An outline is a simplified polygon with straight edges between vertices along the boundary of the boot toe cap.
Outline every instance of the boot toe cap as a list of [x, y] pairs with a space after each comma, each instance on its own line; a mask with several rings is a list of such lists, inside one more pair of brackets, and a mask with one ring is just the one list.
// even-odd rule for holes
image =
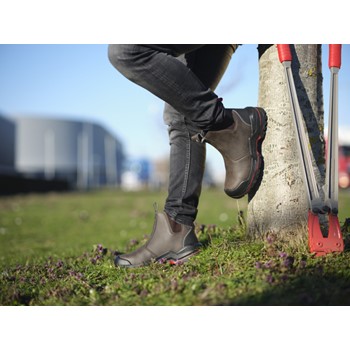
[[116, 256], [114, 260], [115, 267], [116, 266], [128, 267], [132, 266], [131, 262], [128, 260], [120, 256]]

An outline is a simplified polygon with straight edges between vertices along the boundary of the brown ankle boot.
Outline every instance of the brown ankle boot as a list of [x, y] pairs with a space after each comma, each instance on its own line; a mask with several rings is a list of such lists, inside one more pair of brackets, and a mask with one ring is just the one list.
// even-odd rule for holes
[[199, 243], [194, 231], [194, 226], [188, 226], [177, 223], [169, 218], [166, 213], [160, 213], [156, 212], [155, 221], [152, 234], [146, 244], [131, 253], [117, 256], [114, 261], [116, 266], [127, 267], [137, 267], [147, 265], [153, 261], [168, 261], [174, 264], [185, 261], [197, 252], [201, 244]]
[[207, 142], [217, 149], [223, 157], [226, 171], [225, 186], [224, 190], [227, 195], [233, 198], [240, 198], [249, 193], [256, 183], [262, 172], [262, 164], [261, 145], [265, 137], [267, 122], [267, 117], [265, 111], [261, 108], [248, 107], [244, 109], [234, 109], [230, 110], [234, 119], [234, 123], [230, 126], [222, 130], [216, 131], [211, 131], [193, 136], [192, 139], [198, 142]]

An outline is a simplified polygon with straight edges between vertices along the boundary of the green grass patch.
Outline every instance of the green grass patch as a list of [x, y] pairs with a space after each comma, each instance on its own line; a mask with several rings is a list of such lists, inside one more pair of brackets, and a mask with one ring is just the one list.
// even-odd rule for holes
[[[286, 247], [271, 239], [265, 241], [248, 239], [237, 217], [240, 210], [246, 212], [246, 200], [232, 200], [219, 190], [204, 190], [197, 220], [197, 235], [203, 246], [201, 252], [185, 264], [176, 266], [154, 263], [147, 267], [128, 269], [114, 267], [113, 258], [116, 251], [130, 251], [143, 244], [151, 231], [154, 217], [153, 204], [158, 201], [160, 211], [166, 196], [165, 192], [125, 192], [113, 190], [96, 192], [16, 196], [0, 198], [0, 305], [350, 305], [350, 277], [349, 228], [343, 227], [347, 250], [342, 254], [314, 258], [305, 247]], [[340, 220], [343, 224], [350, 211], [350, 192], [340, 192]]]

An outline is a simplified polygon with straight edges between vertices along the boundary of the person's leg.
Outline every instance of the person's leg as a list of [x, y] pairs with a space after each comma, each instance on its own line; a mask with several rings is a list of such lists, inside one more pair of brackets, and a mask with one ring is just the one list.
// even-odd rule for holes
[[[168, 195], [165, 205], [165, 212], [173, 219], [179, 223], [187, 225], [192, 225], [196, 217], [199, 198], [201, 191], [203, 175], [204, 175], [206, 150], [205, 143], [199, 143], [191, 140], [191, 136], [202, 131], [194, 125], [189, 124], [185, 117], [169, 104], [166, 104], [164, 111], [164, 121], [169, 127], [169, 137], [171, 149], [170, 154], [170, 165]], [[201, 81], [204, 85], [214, 91], [219, 83], [229, 63], [237, 45], [206, 45], [198, 49], [187, 54], [180, 56], [179, 60], [187, 66]]]
[[[176, 58], [182, 54], [187, 54], [197, 50], [205, 45], [110, 45], [108, 51], [109, 60], [117, 70], [130, 80], [146, 89], [164, 101], [168, 103], [198, 128], [202, 130], [216, 130], [224, 128], [232, 124], [232, 118], [230, 114], [226, 112], [221, 100], [209, 87], [205, 85], [192, 70]], [[206, 67], [209, 71], [210, 66]]]
[[127, 78], [145, 88], [168, 103], [185, 117], [186, 123], [194, 125], [202, 131], [193, 137], [196, 141], [209, 143], [222, 154], [226, 170], [225, 193], [233, 198], [240, 198], [255, 189], [261, 174], [262, 168], [261, 144], [265, 136], [267, 118], [264, 110], [260, 108], [250, 107], [243, 109], [228, 109], [224, 107], [220, 98], [198, 78], [194, 72], [176, 58], [182, 53], [189, 53], [204, 46], [202, 45], [109, 45], [109, 58], [112, 64]]
[[[183, 194], [187, 192], [185, 197], [186, 201], [181, 214], [171, 205], [165, 210], [169, 213], [156, 213], [156, 219], [154, 229], [149, 241], [135, 252], [116, 257], [115, 262], [116, 266], [138, 266], [149, 263], [153, 259], [169, 259], [184, 260], [197, 251], [198, 247], [198, 242], [193, 229], [193, 224], [189, 225], [195, 216], [193, 209], [197, 206], [203, 172], [203, 167], [205, 156], [203, 143], [207, 142], [214, 146], [223, 156], [226, 169], [225, 192], [233, 198], [239, 198], [248, 193], [255, 183], [260, 173], [261, 156], [259, 148], [265, 134], [266, 116], [261, 108], [248, 107], [244, 109], [225, 109], [221, 101], [213, 91], [203, 83], [194, 71], [175, 58], [183, 52], [188, 54], [200, 48], [196, 46], [186, 45], [154, 46], [128, 45], [109, 46], [109, 57], [112, 64], [125, 76], [170, 104], [183, 118], [176, 128], [174, 123], [170, 128], [170, 139], [174, 161], [172, 161], [172, 172], [183, 156], [187, 166], [180, 171], [184, 176], [183, 180], [176, 178], [172, 184]], [[198, 161], [194, 163], [190, 162], [194, 149], [198, 151], [197, 157]], [[193, 175], [199, 169], [199, 176], [194, 180]], [[191, 140], [197, 141], [198, 145], [194, 146]], [[187, 187], [189, 183], [189, 176], [191, 176], [191, 186]], [[190, 167], [194, 172], [190, 175]], [[168, 203], [172, 202], [169, 196]]]
[[[206, 147], [204, 143], [199, 143], [192, 140], [191, 136], [202, 131], [199, 128], [189, 123], [185, 116], [167, 103], [164, 110], [164, 122], [169, 125], [170, 155], [170, 169], [168, 195], [164, 209], [164, 213], [156, 213], [154, 228], [151, 236], [147, 243], [132, 253], [119, 255], [115, 260], [116, 266], [129, 267], [143, 266], [153, 260], [168, 260], [174, 262], [184, 261], [197, 252], [200, 246], [195, 234], [193, 223], [197, 214], [197, 208], [200, 195], [205, 164]], [[218, 84], [227, 67], [236, 46], [231, 45], [208, 45], [179, 57], [179, 61], [194, 72], [203, 84], [214, 90]]]

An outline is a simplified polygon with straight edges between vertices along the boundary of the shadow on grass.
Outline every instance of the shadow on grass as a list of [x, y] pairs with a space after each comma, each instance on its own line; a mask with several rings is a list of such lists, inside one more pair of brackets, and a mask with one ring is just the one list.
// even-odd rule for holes
[[350, 306], [350, 218], [346, 219], [342, 229], [344, 244], [344, 251], [341, 253], [329, 254], [322, 257], [314, 257], [310, 256], [298, 262], [304, 266], [293, 266], [294, 258], [291, 257], [290, 269], [282, 271], [288, 261], [288, 256], [275, 260], [275, 264], [272, 268], [264, 269], [260, 267], [260, 279], [265, 282], [264, 288], [261, 288], [261, 292], [252, 292], [237, 298], [233, 298], [227, 302], [227, 305], [284, 306]]
[[293, 267], [291, 273], [265, 273], [264, 278], [268, 286], [261, 292], [253, 293], [228, 301], [227, 305], [285, 306], [350, 306], [350, 235], [346, 234], [344, 238], [345, 247], [344, 252], [340, 254], [330, 255], [320, 258], [308, 258], [312, 265], [304, 268], [297, 268]]
[[302, 275], [292, 278], [287, 282], [273, 285], [262, 293], [250, 295], [228, 301], [227, 305], [266, 306], [350, 306], [350, 278], [340, 274], [332, 274], [328, 273], [320, 275], [320, 271], [309, 271], [308, 274]]

